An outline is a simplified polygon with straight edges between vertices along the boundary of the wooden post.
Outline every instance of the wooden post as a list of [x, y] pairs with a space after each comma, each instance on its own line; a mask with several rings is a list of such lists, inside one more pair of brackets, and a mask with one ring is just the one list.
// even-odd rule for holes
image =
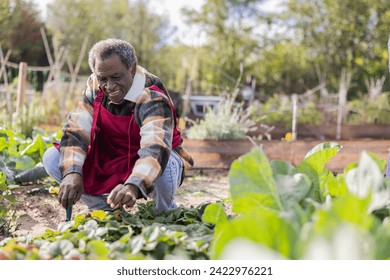
[[71, 74], [71, 81], [70, 83], [68, 92], [72, 94], [73, 94], [77, 80], [77, 76], [80, 69], [83, 58], [86, 51], [87, 46], [88, 42], [88, 36], [84, 38], [79, 56], [76, 63], [75, 67], [74, 68], [70, 59], [69, 53], [66, 50], [66, 61]]
[[24, 100], [24, 96], [26, 88], [27, 72], [27, 63], [23, 62], [22, 61], [19, 65], [18, 83], [17, 90], [17, 99], [15, 115], [17, 116], [21, 109], [23, 105]]
[[339, 91], [338, 100], [339, 100], [338, 105], [337, 123], [336, 130], [336, 140], [340, 140], [341, 139], [342, 125], [343, 113], [345, 101], [344, 103], [345, 95], [346, 94], [342, 91]]
[[343, 69], [342, 72], [341, 79], [339, 87], [339, 90], [338, 97], [339, 95], [338, 106], [337, 124], [336, 131], [336, 140], [340, 140], [341, 139], [342, 127], [342, 123], [344, 116], [345, 112], [344, 112], [347, 101], [347, 95], [351, 79], [351, 73], [345, 71], [347, 70]]
[[297, 104], [298, 98], [297, 94], [293, 94], [292, 97], [293, 114], [292, 119], [292, 140], [297, 140], [297, 131], [298, 113], [298, 108]]
[[6, 63], [7, 63], [12, 52], [12, 49], [8, 49], [8, 50], [5, 57], [3, 57], [3, 54], [1, 50], [1, 46], [0, 45], [1, 58], [0, 56], [1, 62], [1, 64], [2, 66], [0, 70], [0, 77], [3, 76], [3, 73], [5, 73], [4, 76], [4, 79], [7, 79], [7, 74], [4, 72], [6, 72]]
[[47, 38], [45, 31], [43, 27], [41, 27], [40, 32], [41, 30], [41, 34], [43, 41], [46, 53], [48, 61], [50, 65], [53, 65], [54, 61], [53, 63], [53, 58], [52, 58], [50, 49]]
[[189, 112], [189, 105], [190, 101], [191, 93], [192, 84], [191, 77], [187, 77], [185, 91], [185, 98], [183, 104], [183, 117], [185, 118]]
[[8, 120], [10, 125], [12, 125], [12, 115], [13, 111], [12, 106], [12, 97], [9, 88], [7, 72], [6, 68], [6, 64], [9, 58], [12, 51], [11, 49], [8, 50], [5, 57], [4, 58], [3, 53], [0, 45], [0, 51], [1, 73], [0, 77], [3, 76], [4, 86], [6, 93], [7, 108], [8, 114]]

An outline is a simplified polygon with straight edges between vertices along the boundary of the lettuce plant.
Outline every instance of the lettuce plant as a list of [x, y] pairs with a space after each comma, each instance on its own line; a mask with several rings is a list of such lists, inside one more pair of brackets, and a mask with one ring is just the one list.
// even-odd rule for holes
[[384, 162], [373, 155], [363, 152], [360, 161], [347, 166], [343, 174], [334, 174], [325, 167], [326, 163], [343, 148], [336, 143], [323, 143], [313, 148], [297, 167], [285, 161], [269, 161], [261, 149], [256, 148], [233, 163], [229, 172], [230, 187], [233, 210], [237, 216], [228, 220], [221, 205], [209, 205], [206, 209], [203, 220], [216, 225], [211, 250], [211, 257], [215, 259], [235, 259], [239, 248], [248, 248], [248, 256], [241, 251], [238, 258], [275, 259], [386, 259], [390, 257], [390, 243], [388, 239], [390, 232], [388, 220], [390, 204], [390, 190], [389, 179], [383, 177]]

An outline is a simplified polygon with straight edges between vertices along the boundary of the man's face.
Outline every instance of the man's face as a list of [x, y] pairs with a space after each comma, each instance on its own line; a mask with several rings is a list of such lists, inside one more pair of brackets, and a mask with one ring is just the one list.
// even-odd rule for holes
[[135, 73], [135, 68], [127, 69], [125, 65], [121, 62], [120, 57], [116, 54], [115, 54], [103, 60], [97, 60], [96, 62], [94, 71], [98, 81], [101, 89], [108, 98], [115, 104], [119, 104], [123, 102], [126, 95], [128, 91], [131, 87], [133, 82], [133, 78]]

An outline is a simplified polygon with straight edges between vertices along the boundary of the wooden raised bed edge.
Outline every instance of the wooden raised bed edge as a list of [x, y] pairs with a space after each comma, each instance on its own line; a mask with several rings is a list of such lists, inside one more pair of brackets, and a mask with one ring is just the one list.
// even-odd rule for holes
[[[342, 125], [341, 132], [341, 140], [364, 139], [390, 139], [390, 124], [362, 124], [360, 125]], [[299, 124], [297, 127], [297, 136], [298, 140], [309, 139], [316, 139], [320, 140], [325, 139], [335, 139], [337, 129], [336, 125], [319, 125]], [[291, 128], [287, 128], [282, 125], [275, 125], [275, 127], [270, 133], [272, 137], [272, 140], [279, 140], [284, 137], [287, 132], [291, 132]], [[258, 130], [251, 133], [250, 136], [256, 136], [262, 134], [265, 130], [258, 125]]]
[[[234, 140], [230, 141], [212, 140], [198, 140], [184, 139], [183, 145], [193, 157], [195, 162], [194, 168], [201, 169], [229, 169], [232, 162], [237, 159], [242, 155], [248, 152], [253, 148], [253, 144], [248, 140]], [[336, 173], [343, 172], [344, 168], [349, 164], [358, 161], [362, 152], [365, 151], [370, 152], [385, 160], [387, 159], [388, 152], [390, 145], [390, 140], [377, 140], [350, 140], [332, 141], [340, 144], [344, 147], [335, 157], [331, 159], [327, 165], [329, 169]], [[331, 141], [325, 140], [299, 140], [291, 142], [277, 140], [272, 141], [264, 141], [258, 142], [269, 160], [279, 159], [280, 160], [286, 160], [290, 162], [295, 166], [299, 164], [308, 152], [318, 144]]]

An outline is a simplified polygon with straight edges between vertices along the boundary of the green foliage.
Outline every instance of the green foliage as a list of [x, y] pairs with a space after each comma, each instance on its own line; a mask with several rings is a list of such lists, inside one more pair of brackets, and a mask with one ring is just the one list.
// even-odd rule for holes
[[306, 91], [308, 87], [315, 87], [319, 82], [310, 59], [310, 51], [308, 48], [293, 41], [287, 40], [283, 40], [280, 42], [267, 42], [269, 45], [262, 50], [261, 63], [255, 63], [252, 70], [256, 75], [257, 83], [260, 85], [259, 90], [261, 95], [270, 96], [275, 93], [286, 93], [290, 94], [295, 93], [302, 93]]
[[333, 175], [325, 168], [325, 164], [341, 150], [342, 146], [336, 143], [330, 143], [326, 143], [320, 144], [315, 147], [309, 152], [301, 163], [297, 167], [297, 171], [301, 172], [305, 174], [310, 178], [312, 183], [313, 189], [312, 195], [315, 200], [319, 202], [323, 202], [327, 193], [326, 192], [325, 187], [320, 183], [326, 181], [325, 178]]
[[42, 156], [47, 147], [47, 144], [52, 142], [54, 136], [42, 135], [38, 133], [34, 135], [33, 139], [29, 138], [20, 133], [16, 133], [9, 129], [5, 128], [0, 128], [0, 151], [1, 167], [11, 169], [14, 171], [22, 171], [30, 168], [34, 166], [41, 161]]
[[16, 201], [16, 199], [7, 183], [7, 176], [5, 172], [1, 171], [0, 174], [0, 236], [9, 236], [13, 234], [16, 229], [19, 225], [17, 220], [20, 214], [12, 210], [10, 210]]
[[233, 163], [230, 170], [229, 175], [233, 206], [239, 203], [240, 207], [233, 208], [239, 215], [229, 220], [224, 217], [221, 207], [210, 204], [206, 209], [203, 219], [216, 224], [211, 256], [215, 259], [241, 259], [248, 255], [257, 259], [388, 259], [390, 243], [385, 241], [386, 248], [379, 244], [390, 236], [388, 220], [390, 204], [390, 180], [383, 177], [384, 161], [363, 151], [358, 164], [346, 168], [345, 172], [336, 176], [323, 167], [342, 147], [335, 143], [323, 143], [312, 149], [297, 168], [285, 161], [273, 161], [269, 162], [261, 150], [256, 148]]
[[258, 150], [253, 150], [252, 153], [257, 155], [254, 157], [242, 157], [240, 161], [233, 163], [229, 172], [230, 184], [230, 189], [233, 200], [232, 206], [234, 211], [238, 213], [248, 213], [260, 207], [269, 209], [270, 210], [282, 210], [283, 207], [279, 196], [275, 196], [277, 187], [275, 179], [272, 176], [272, 169], [265, 155]]
[[257, 122], [263, 120], [267, 123], [282, 123], [287, 127], [291, 127], [292, 117], [292, 104], [290, 98], [286, 96], [280, 96], [274, 95], [267, 99], [266, 103], [261, 103], [257, 101], [254, 102], [253, 106], [251, 106], [251, 118]]
[[26, 104], [22, 106], [18, 116], [14, 123], [15, 130], [18, 130], [22, 134], [29, 138], [32, 138], [33, 133], [37, 125], [39, 125], [46, 117], [46, 110], [42, 110], [42, 104], [37, 100], [35, 100], [30, 103]]
[[289, 26], [295, 40], [308, 49], [311, 59], [327, 75], [327, 86], [335, 91], [338, 87], [338, 77], [344, 67], [353, 72], [351, 87], [355, 93], [364, 92], [364, 80], [367, 76], [380, 77], [386, 74], [383, 65], [383, 56], [386, 56], [386, 48], [388, 36], [388, 27], [390, 23], [390, 16], [388, 12], [390, 5], [389, 1], [353, 0], [344, 1], [330, 0], [310, 1], [290, 0], [286, 2], [286, 9], [283, 14], [284, 26]]
[[189, 129], [187, 137], [190, 139], [201, 139], [228, 140], [245, 139], [247, 132], [253, 127], [254, 123], [250, 120], [246, 111], [244, 111], [240, 105], [235, 103], [235, 98], [231, 96], [219, 103], [218, 108], [214, 110], [209, 108], [209, 110], [205, 113], [204, 118], [197, 122], [191, 127]]
[[376, 100], [371, 100], [367, 98], [361, 98], [352, 100], [348, 102], [348, 115], [345, 123], [352, 124], [390, 124], [390, 109], [389, 94], [387, 93], [378, 96]]
[[48, 230], [41, 236], [29, 240], [9, 239], [2, 242], [0, 249], [0, 257], [4, 259], [91, 259], [95, 260], [104, 259], [170, 259], [175, 255], [185, 259], [209, 259], [208, 250], [213, 231], [211, 225], [200, 221], [205, 205], [200, 205], [195, 208], [179, 208], [165, 212], [161, 215], [156, 214], [153, 202], [139, 205], [138, 213], [132, 214], [118, 210], [114, 212], [93, 211], [89, 217], [78, 215], [73, 221], [60, 223], [58, 230]]
[[[132, 43], [136, 50], [139, 62], [143, 66], [153, 73], [156, 70], [155, 65], [159, 65], [158, 60], [155, 58], [157, 45], [164, 39], [168, 32], [166, 24], [162, 16], [158, 15], [150, 9], [145, 1], [140, 1], [112, 0], [108, 1], [100, 0], [88, 0], [84, 1], [70, 0], [56, 0], [48, 5], [48, 29], [52, 32], [54, 37], [60, 45], [67, 46], [73, 62], [75, 63], [79, 55], [82, 43], [86, 35], [88, 35], [89, 41], [87, 49], [100, 40], [108, 38], [117, 38], [127, 40]], [[91, 73], [86, 60], [84, 60], [81, 69], [81, 73], [86, 74]]]
[[40, 163], [43, 154], [46, 149], [48, 143], [50, 143], [54, 140], [46, 135], [41, 135], [36, 130], [33, 139], [29, 138], [22, 134], [14, 132], [10, 129], [1, 126], [0, 131], [0, 235], [5, 236], [12, 234], [12, 228], [16, 227], [17, 214], [12, 209], [15, 198], [10, 187], [13, 182], [14, 177], [16, 173], [32, 168], [38, 163]]
[[234, 88], [236, 79], [239, 75], [239, 66], [242, 62], [245, 66], [257, 63], [253, 58], [253, 54], [259, 52], [260, 48], [254, 34], [255, 30], [258, 25], [259, 1], [255, 0], [243, 1], [231, 1], [209, 0], [204, 2], [200, 10], [190, 9], [184, 9], [187, 20], [190, 24], [198, 24], [206, 36], [207, 42], [203, 47], [207, 55], [202, 57], [199, 71], [203, 81], [209, 85], [207, 88], [211, 88], [215, 91], [230, 90]]
[[9, 234], [9, 221], [7, 218], [7, 212], [8, 212], [6, 203], [7, 199], [7, 195], [4, 195], [4, 193], [7, 193], [6, 176], [5, 172], [0, 172], [0, 235], [4, 236]]
[[[284, 94], [301, 93], [324, 81], [329, 92], [338, 92], [341, 69], [346, 68], [353, 75], [348, 99], [367, 93], [365, 80], [372, 77], [376, 79], [387, 76], [387, 70], [383, 62], [389, 60], [386, 48], [390, 21], [390, 1], [374, 0], [352, 0], [340, 1], [332, 0], [304, 1], [296, 0], [280, 1], [281, 8], [271, 12], [264, 11], [262, 5], [265, 1], [252, 0], [244, 1], [234, 1], [206, 0], [199, 10], [184, 9], [182, 16], [186, 22], [199, 28], [199, 40], [190, 47], [180, 43], [180, 38], [171, 45], [166, 44], [176, 30], [169, 23], [169, 18], [151, 10], [151, 5], [146, 1], [56, 0], [49, 3], [47, 25], [49, 44], [54, 44], [57, 53], [60, 47], [65, 47], [74, 65], [79, 55], [83, 39], [88, 37], [88, 49], [98, 40], [113, 37], [129, 40], [136, 48], [140, 64], [159, 76], [173, 90], [182, 92], [187, 78], [192, 79], [193, 91], [208, 94], [232, 89], [239, 74], [239, 65], [244, 64], [244, 76], [251, 75], [256, 79], [256, 93], [262, 97], [280, 93]], [[7, 0], [0, 3], [0, 43], [4, 51], [13, 48], [12, 61], [17, 63], [23, 60], [34, 66], [48, 65], [39, 30], [42, 24], [38, 18], [36, 7], [26, 0], [11, 1]], [[310, 121], [316, 110], [313, 106], [309, 111], [302, 112], [300, 123]], [[289, 123], [283, 114], [271, 114], [270, 118], [282, 123]], [[388, 121], [384, 110], [368, 120]], [[350, 122], [356, 123], [366, 117], [362, 108]], [[86, 58], [82, 61], [81, 74], [90, 74]], [[13, 77], [17, 74], [13, 69], [8, 69], [8, 75]], [[47, 73], [37, 73], [37, 79], [42, 80]], [[389, 91], [389, 83], [385, 83], [383, 91]]]
[[[292, 123], [292, 107], [291, 97], [283, 95], [273, 95], [272, 97], [268, 98], [266, 102], [262, 103], [257, 101], [253, 102], [252, 106], [250, 108], [251, 112], [251, 119], [256, 122], [262, 122], [270, 124], [281, 124], [286, 127], [291, 127]], [[320, 124], [322, 120], [322, 115], [321, 110], [317, 109], [316, 104], [312, 101], [307, 101], [305, 102], [300, 102], [298, 105], [298, 124]]]
[[0, 2], [0, 34], [6, 34], [8, 26], [8, 23], [10, 19], [11, 15], [11, 13], [9, 9], [10, 4], [10, 0], [5, 0]]
[[[344, 121], [345, 124], [355, 125], [362, 124], [390, 124], [390, 110], [389, 93], [384, 93], [377, 96], [378, 97], [374, 100], [369, 99], [368, 96], [362, 96], [358, 99], [353, 99], [347, 102], [346, 111], [346, 117]], [[292, 104], [291, 97], [284, 95], [275, 95], [267, 99], [264, 103], [255, 100], [250, 108], [251, 119], [256, 122], [262, 122], [270, 124], [282, 124], [287, 128], [292, 126]], [[298, 102], [298, 124], [321, 124], [324, 118], [324, 112], [317, 108], [318, 99], [313, 101]]]
[[277, 93], [300, 93], [316, 86], [324, 81], [329, 92], [337, 92], [339, 84], [339, 77], [343, 68], [353, 72], [350, 97], [366, 91], [364, 80], [368, 77], [382, 77], [387, 73], [383, 63], [388, 57], [386, 47], [390, 22], [389, 5], [387, 1], [354, 0], [342, 1], [302, 1], [296, 0], [282, 1], [278, 10], [268, 13], [261, 11], [261, 1], [226, 1], [208, 0], [199, 11], [185, 9], [185, 16], [190, 23], [199, 25], [208, 40], [203, 47], [209, 55], [202, 57], [198, 65], [202, 80], [207, 82], [208, 87], [203, 87], [202, 90], [212, 87], [219, 89], [234, 86], [234, 77], [238, 76], [237, 66], [242, 62], [245, 66], [245, 75], [250, 74], [256, 76], [257, 89], [260, 94], [268, 96]]
[[18, 63], [22, 61], [35, 66], [44, 66], [41, 62], [47, 63], [44, 47], [42, 43], [40, 30], [41, 24], [39, 17], [37, 6], [31, 1], [21, 0], [7, 1], [1, 1], [0, 12], [1, 31], [0, 34], [0, 45], [3, 47], [4, 56], [7, 49], [12, 50], [10, 61]]

